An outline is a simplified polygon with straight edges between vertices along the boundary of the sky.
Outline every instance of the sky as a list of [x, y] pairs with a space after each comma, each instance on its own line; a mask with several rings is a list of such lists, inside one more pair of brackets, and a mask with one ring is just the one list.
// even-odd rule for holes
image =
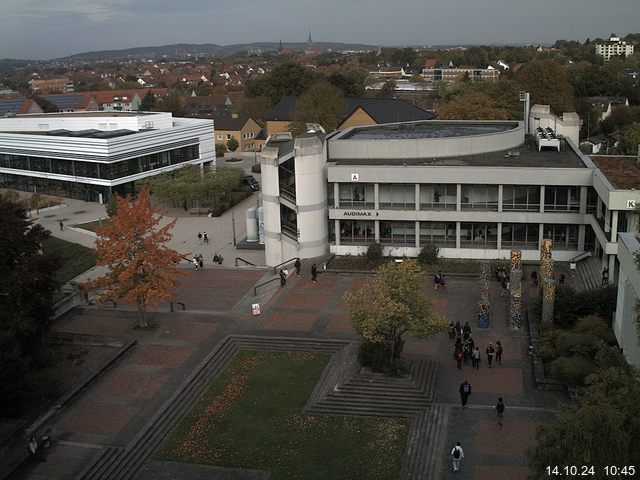
[[84, 52], [183, 43], [212, 43], [223, 45], [264, 41], [305, 42], [310, 30], [314, 41], [359, 43], [377, 46], [495, 44], [549, 44], [558, 39], [583, 41], [587, 38], [606, 38], [614, 32], [621, 36], [640, 31], [640, 0], [321, 0], [0, 0], [0, 58], [49, 59]]

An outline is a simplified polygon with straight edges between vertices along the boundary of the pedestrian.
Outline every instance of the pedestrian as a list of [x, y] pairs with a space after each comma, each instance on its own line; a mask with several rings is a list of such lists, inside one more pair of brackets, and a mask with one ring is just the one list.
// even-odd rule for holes
[[471, 357], [471, 350], [470, 343], [468, 340], [464, 343], [463, 350], [463, 360], [465, 364], [468, 364]]
[[213, 258], [213, 263], [216, 264], [220, 263], [220, 258], [218, 254], [216, 253]]
[[464, 453], [460, 442], [457, 443], [453, 448], [450, 453], [452, 458], [453, 471], [456, 472], [460, 470], [461, 459], [464, 458]]
[[461, 344], [457, 344], [454, 353], [454, 359], [456, 360], [458, 369], [461, 369], [462, 363], [464, 357], [463, 348]]
[[60, 231], [63, 231], [64, 229], [64, 224], [62, 219], [60, 219], [59, 222]]
[[469, 396], [471, 393], [471, 386], [466, 379], [465, 379], [463, 383], [460, 385], [460, 389], [459, 389], [461, 400], [463, 410], [464, 409], [466, 408], [467, 401]]
[[204, 244], [208, 245], [209, 244], [209, 240], [208, 236], [206, 232], [203, 233], [203, 238]]
[[283, 269], [281, 269], [280, 272], [279, 277], [280, 275], [280, 281], [281, 287], [284, 287], [286, 285], [287, 279]]
[[488, 367], [492, 369], [492, 361], [495, 354], [495, 350], [491, 343], [489, 343], [488, 348], [487, 346], [486, 352], [488, 363]]
[[441, 283], [441, 277], [439, 273], [436, 273], [433, 275], [434, 289], [437, 290]]
[[564, 285], [565, 279], [566, 278], [563, 272], [561, 275], [560, 273], [559, 280], [559, 285]]
[[605, 267], [602, 273], [602, 282], [601, 286], [605, 286], [608, 285], [609, 277], [609, 275], [608, 268]]
[[301, 266], [301, 262], [299, 258], [297, 258], [294, 264], [295, 269], [296, 271], [296, 275], [299, 276], [300, 274]]
[[451, 320], [449, 323], [449, 337], [451, 341], [454, 341], [456, 337], [455, 325], [454, 324]]
[[439, 280], [439, 285], [442, 287], [446, 287], [446, 275], [443, 274], [442, 271], [438, 271], [438, 275], [440, 282]]
[[472, 353], [472, 367], [474, 367], [479, 370], [480, 358], [480, 351], [478, 346], [475, 346]]
[[201, 270], [202, 269], [204, 268], [204, 262], [202, 254], [199, 254], [198, 257], [198, 264]]
[[223, 264], [224, 259], [222, 255], [220, 254], [218, 257], [218, 264], [221, 265]]
[[197, 258], [195, 256], [192, 261], [192, 262], [194, 265], [195, 270], [197, 271], [198, 269], [199, 263]]
[[466, 321], [464, 326], [463, 329], [463, 340], [468, 340], [468, 339], [471, 335], [471, 328], [468, 321]]
[[457, 321], [455, 325], [456, 335], [458, 337], [462, 337], [463, 333], [463, 330], [461, 325], [459, 321]]
[[201, 246], [202, 244], [202, 233], [200, 232], [199, 231], [197, 235], [198, 241], [198, 242]]
[[496, 363], [500, 365], [501, 365], [501, 361], [503, 349], [502, 346], [501, 341], [497, 340], [495, 350], [495, 355]]
[[537, 287], [538, 285], [538, 277], [536, 269], [531, 272], [531, 278], [532, 282], [531, 286], [533, 287]]
[[572, 279], [576, 277], [576, 271], [577, 267], [576, 266], [576, 262], [573, 260], [571, 260], [569, 264], [570, 274], [570, 276]]
[[502, 426], [505, 407], [502, 397], [499, 397], [496, 406], [495, 405], [496, 415], [497, 421], [499, 426]]
[[315, 282], [317, 281], [317, 267], [315, 263], [314, 263], [311, 268], [312, 281]]

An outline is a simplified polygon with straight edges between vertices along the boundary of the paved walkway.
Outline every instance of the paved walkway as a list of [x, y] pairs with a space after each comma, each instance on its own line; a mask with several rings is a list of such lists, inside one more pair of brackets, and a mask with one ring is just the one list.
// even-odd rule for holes
[[[348, 339], [356, 339], [341, 299], [344, 292], [360, 288], [367, 276], [321, 274], [316, 284], [309, 276], [310, 262], [304, 262], [302, 277], [291, 276], [285, 289], [274, 285], [263, 297], [262, 315], [255, 317], [249, 313], [253, 285], [271, 276], [264, 271], [235, 268], [211, 268], [195, 272], [183, 279], [179, 291], [188, 311], [169, 313], [167, 307], [150, 315], [160, 325], [155, 332], [140, 332], [133, 329], [136, 322], [135, 312], [127, 309], [78, 309], [63, 317], [54, 327], [55, 331], [111, 336], [139, 342], [119, 362], [89, 386], [79, 398], [50, 421], [57, 442], [48, 459], [20, 477], [31, 479], [73, 479], [103, 446], [124, 448], [220, 341], [229, 333], [242, 333]], [[466, 365], [459, 371], [453, 363], [453, 347], [446, 333], [424, 340], [408, 338], [405, 353], [439, 361], [442, 365], [435, 395], [436, 403], [452, 406], [447, 437], [448, 446], [460, 440], [466, 452], [462, 470], [466, 478], [484, 479], [507, 478], [511, 480], [525, 479], [527, 474], [525, 450], [533, 445], [536, 425], [552, 420], [563, 396], [535, 390], [527, 351], [528, 341], [525, 331], [514, 331], [508, 326], [506, 301], [499, 296], [500, 286], [493, 281], [490, 290], [492, 305], [491, 327], [485, 330], [473, 329], [473, 335], [483, 352], [488, 342], [501, 341], [505, 349], [502, 364], [489, 369], [484, 361], [478, 371]], [[474, 310], [478, 286], [476, 280], [449, 277], [447, 288], [433, 292], [431, 282], [425, 282], [425, 290], [435, 295], [436, 307], [450, 318], [475, 325]], [[458, 387], [466, 377], [473, 387], [468, 410], [460, 409]], [[492, 410], [498, 396], [503, 396], [507, 407], [504, 427], [497, 427]], [[451, 472], [445, 478], [455, 478]]]

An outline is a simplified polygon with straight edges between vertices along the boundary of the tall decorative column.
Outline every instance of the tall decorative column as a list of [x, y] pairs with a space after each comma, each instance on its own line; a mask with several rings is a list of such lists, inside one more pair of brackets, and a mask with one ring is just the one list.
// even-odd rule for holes
[[544, 278], [543, 283], [542, 321], [552, 323], [553, 321], [556, 284], [554, 278]]
[[510, 270], [514, 270], [515, 269], [520, 270], [521, 268], [521, 257], [522, 255], [520, 250], [511, 250], [510, 255]]
[[516, 328], [520, 328], [522, 321], [522, 307], [521, 303], [522, 291], [522, 269], [521, 260], [522, 254], [520, 250], [512, 250], [510, 253], [510, 264], [511, 264], [509, 285], [510, 301], [510, 315], [511, 325]]
[[489, 299], [489, 281], [491, 273], [490, 270], [490, 266], [488, 262], [482, 262], [480, 270], [479, 289], [479, 295], [477, 305], [478, 328], [489, 328], [489, 308], [490, 304]]

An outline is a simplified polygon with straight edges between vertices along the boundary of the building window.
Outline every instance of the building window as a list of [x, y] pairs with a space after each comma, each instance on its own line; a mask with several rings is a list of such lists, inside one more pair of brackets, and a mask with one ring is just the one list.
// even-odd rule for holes
[[464, 210], [468, 210], [472, 209], [498, 211], [498, 186], [474, 185], [462, 185], [462, 191], [461, 208]]
[[223, 136], [222, 134], [218, 134], [217, 137], [218, 140], [221, 141], [223, 140]]
[[493, 223], [461, 223], [461, 237], [460, 239], [462, 248], [497, 248], [497, 224]]
[[539, 232], [539, 224], [503, 224], [501, 237], [502, 241], [501, 248], [508, 248], [515, 247], [523, 249], [538, 250]]
[[517, 186], [505, 185], [503, 188], [503, 211], [539, 211], [540, 207], [540, 186]]
[[598, 195], [595, 189], [591, 186], [587, 189], [586, 212], [592, 214], [596, 213], [597, 209], [598, 199]]
[[421, 247], [427, 245], [432, 244], [442, 248], [443, 247], [456, 247], [456, 223], [420, 222], [419, 238]]
[[544, 238], [550, 238], [553, 242], [553, 248], [556, 250], [577, 250], [578, 246], [578, 225], [570, 225], [544, 224]]
[[226, 138], [227, 140], [231, 140], [232, 136], [231, 134], [226, 134]]
[[280, 207], [281, 225], [281, 229], [282, 233], [298, 241], [297, 216], [295, 212], [286, 206], [281, 204]]
[[580, 205], [580, 187], [561, 187], [545, 186], [545, 196], [544, 211], [559, 211], [568, 212], [573, 211], [578, 212]]
[[339, 208], [374, 208], [374, 184], [365, 184], [341, 183], [339, 186]]
[[420, 184], [420, 209], [430, 209], [434, 208], [455, 210], [457, 201], [457, 185], [453, 184]]
[[385, 245], [396, 245], [415, 246], [415, 222], [382, 221], [380, 223], [380, 242]]
[[411, 209], [415, 209], [415, 184], [379, 184], [379, 208]]
[[340, 242], [344, 245], [367, 245], [375, 241], [375, 226], [373, 221], [350, 221], [340, 220]]

